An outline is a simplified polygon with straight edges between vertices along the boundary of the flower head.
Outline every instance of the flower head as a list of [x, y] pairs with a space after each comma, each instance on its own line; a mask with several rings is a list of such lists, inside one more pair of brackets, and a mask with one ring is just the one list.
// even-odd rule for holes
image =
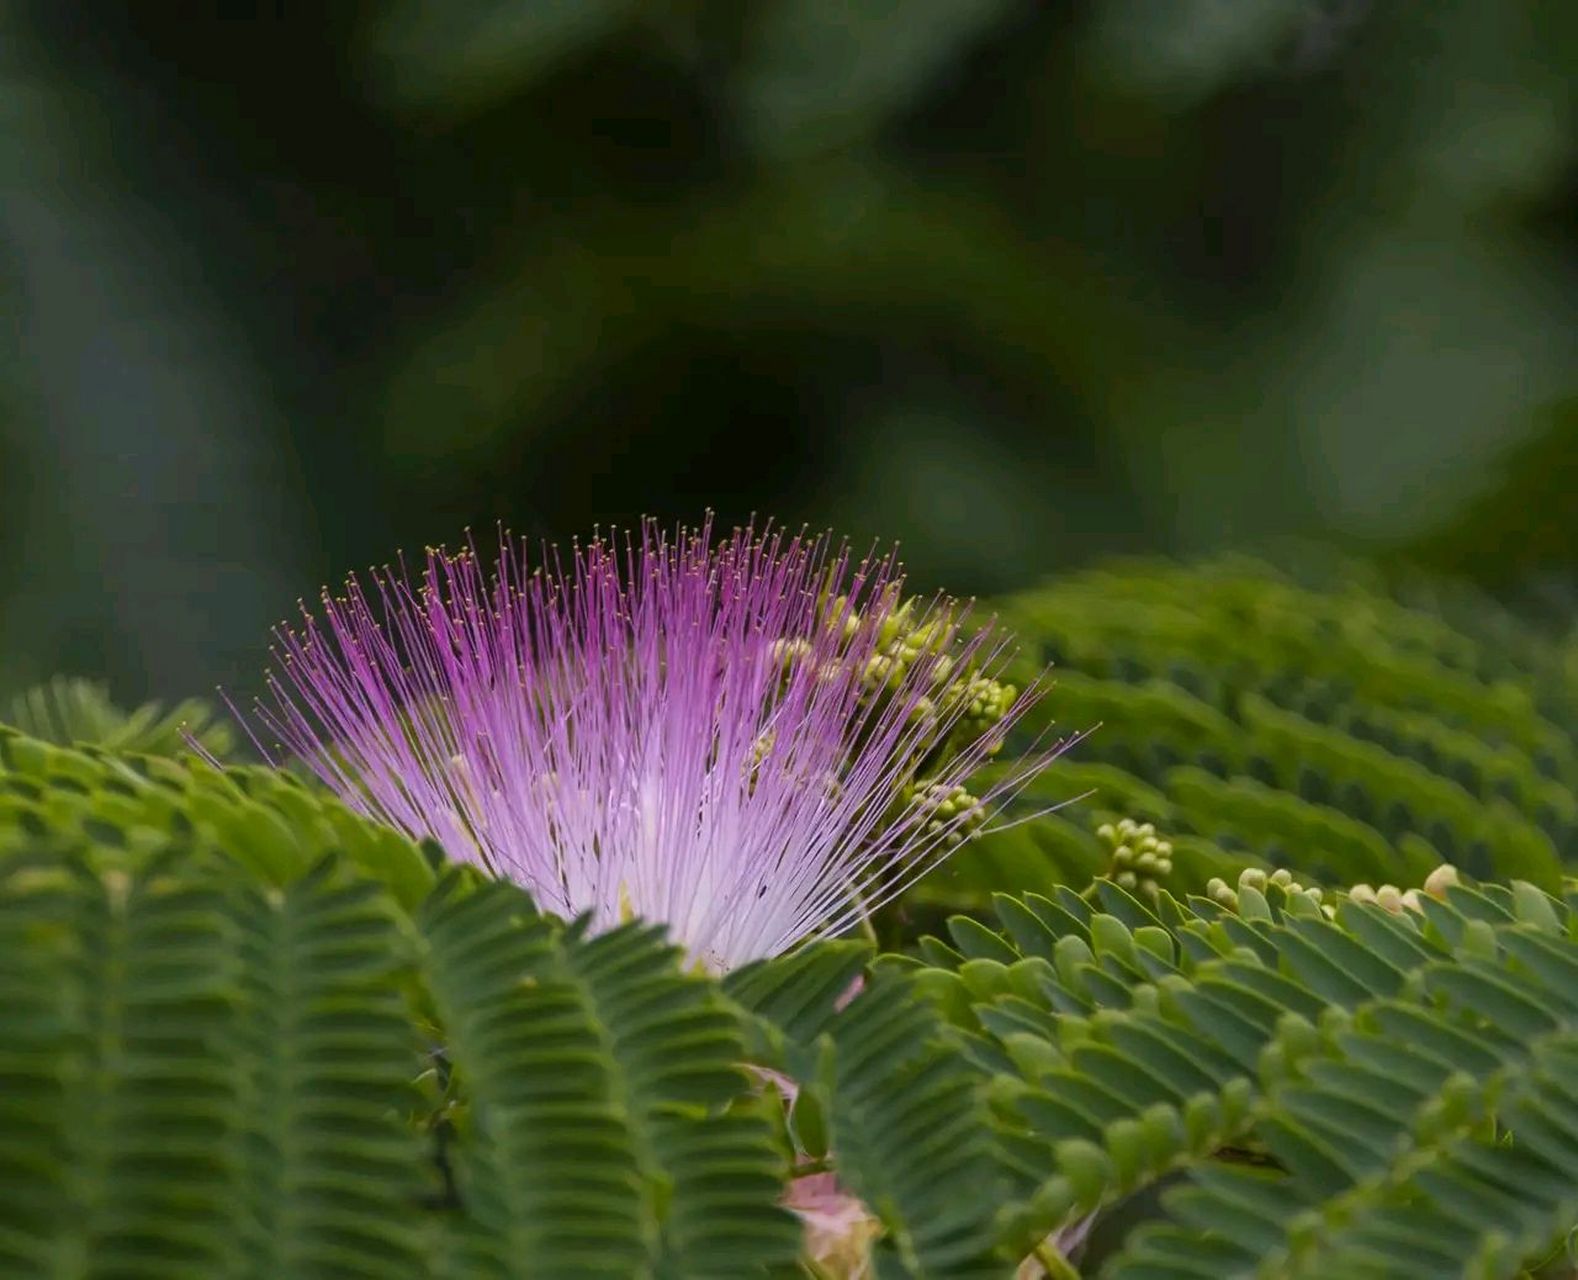
[[635, 535], [545, 552], [533, 568], [525, 547], [505, 539], [487, 568], [472, 545], [454, 555], [431, 549], [420, 572], [378, 571], [276, 634], [278, 663], [258, 720], [351, 806], [525, 885], [544, 908], [606, 927], [633, 916], [663, 922], [699, 962], [718, 970], [781, 951], [805, 937], [841, 931], [935, 865], [1051, 756], [1024, 760], [979, 798], [963, 789], [1032, 700], [997, 681], [1008, 648], [990, 627], [969, 628], [967, 608], [942, 597], [923, 607], [903, 601], [894, 557], [859, 558], [831, 539], [741, 528], [712, 547], [710, 526], [668, 534], [648, 523]]
[[841, 1280], [869, 1280], [873, 1273], [870, 1260], [871, 1246], [882, 1234], [882, 1224], [862, 1201], [842, 1188], [833, 1174], [826, 1172], [798, 1177], [791, 1181], [784, 1202], [801, 1220], [805, 1233], [804, 1255], [818, 1267], [818, 1273]]

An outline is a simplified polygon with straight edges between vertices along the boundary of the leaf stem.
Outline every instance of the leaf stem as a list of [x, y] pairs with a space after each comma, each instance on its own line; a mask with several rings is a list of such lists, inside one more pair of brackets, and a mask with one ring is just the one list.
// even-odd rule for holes
[[1049, 1241], [1044, 1239], [1034, 1249], [1033, 1254], [1042, 1265], [1049, 1280], [1080, 1280], [1079, 1271]]

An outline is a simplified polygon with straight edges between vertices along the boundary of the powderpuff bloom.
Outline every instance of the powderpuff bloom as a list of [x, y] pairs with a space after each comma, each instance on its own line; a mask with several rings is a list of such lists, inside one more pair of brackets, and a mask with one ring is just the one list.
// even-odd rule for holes
[[606, 928], [633, 917], [662, 922], [698, 964], [717, 972], [850, 927], [935, 865], [1003, 805], [1056, 751], [1025, 758], [977, 798], [963, 789], [1034, 699], [997, 682], [1009, 648], [990, 626], [969, 627], [968, 609], [942, 597], [921, 608], [900, 602], [900, 573], [894, 556], [857, 558], [828, 538], [740, 528], [713, 547], [710, 526], [668, 534], [647, 523], [635, 534], [530, 556], [507, 537], [487, 568], [472, 545], [454, 555], [431, 549], [416, 575], [403, 566], [351, 581], [296, 628], [280, 627], [258, 722], [353, 808], [526, 886], [542, 908]]

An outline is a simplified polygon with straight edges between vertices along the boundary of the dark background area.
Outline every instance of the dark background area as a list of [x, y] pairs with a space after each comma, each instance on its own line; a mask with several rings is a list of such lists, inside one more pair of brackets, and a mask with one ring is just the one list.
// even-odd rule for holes
[[1299, 537], [1466, 574], [1499, 591], [1567, 579], [1578, 551], [1578, 256], [1574, 110], [1578, 9], [1570, 0], [1440, 0], [1432, 5], [1336, 0], [851, 0], [515, 0], [257, 6], [19, 2], [0, 7], [0, 287], [10, 341], [0, 351], [0, 693], [58, 670], [107, 676], [124, 699], [252, 682], [270, 624], [345, 571], [503, 520], [520, 533], [568, 536], [599, 522], [764, 514], [902, 542], [916, 582], [968, 593], [1001, 590], [1110, 552], [1188, 552]]

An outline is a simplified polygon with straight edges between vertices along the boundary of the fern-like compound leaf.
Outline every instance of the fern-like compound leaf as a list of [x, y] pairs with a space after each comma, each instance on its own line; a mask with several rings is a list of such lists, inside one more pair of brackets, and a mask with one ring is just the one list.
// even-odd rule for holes
[[234, 732], [210, 704], [200, 699], [188, 699], [167, 710], [159, 703], [147, 703], [129, 712], [114, 704], [104, 683], [61, 675], [15, 695], [7, 702], [0, 703], [0, 721], [33, 737], [60, 745], [93, 745], [114, 750], [155, 755], [174, 755], [186, 748], [188, 736], [215, 757], [227, 756], [234, 743]]
[[1578, 857], [1578, 669], [1567, 646], [1481, 601], [1472, 610], [1448, 591], [1393, 590], [1350, 565], [1341, 580], [1312, 586], [1259, 562], [1233, 557], [1187, 565], [1142, 560], [1117, 562], [1024, 592], [1002, 603], [1004, 620], [1027, 646], [1026, 670], [1052, 664], [1056, 683], [1044, 706], [1071, 730], [1095, 729], [1072, 756], [1037, 782], [1027, 802], [1046, 805], [1084, 796], [1082, 810], [986, 836], [921, 889], [916, 899], [979, 910], [994, 890], [1047, 893], [1059, 882], [1080, 886], [1105, 869], [1083, 826], [1089, 814], [1154, 821], [1174, 833], [1175, 889], [1196, 892], [1213, 876], [1234, 877], [1245, 865], [1286, 865], [1330, 884], [1409, 883], [1444, 861], [1483, 879], [1525, 879], [1553, 893]]
[[937, 946], [916, 979], [989, 1072], [1006, 1149], [1016, 1155], [1024, 1215], [1046, 1229], [1187, 1172], [1189, 1185], [1164, 1197], [1177, 1221], [1140, 1227], [1103, 1273], [1130, 1279], [1166, 1275], [1402, 1275], [1514, 1275], [1578, 1221], [1573, 1061], [1578, 1040], [1578, 914], [1530, 885], [1451, 888], [1402, 915], [1350, 900], [1330, 919], [1279, 886], [1241, 889], [1237, 913], [1200, 898], [1183, 905], [1163, 893], [1153, 909], [1104, 882], [1091, 903], [1075, 895], [998, 899], [1001, 933], [960, 917], [952, 922], [954, 948]]
[[215, 859], [157, 858], [133, 870], [94, 868], [86, 857], [18, 853], [0, 859], [0, 952], [5, 958], [0, 1024], [7, 1082], [0, 1108], [0, 1183], [4, 1183], [0, 1271], [15, 1276], [116, 1275], [132, 1277], [421, 1276], [424, 1232], [411, 1211], [424, 1185], [417, 1145], [407, 1123], [416, 1058], [398, 976], [401, 956], [395, 915], [379, 891], [328, 864], [280, 894], [264, 894], [236, 880], [233, 867]]

